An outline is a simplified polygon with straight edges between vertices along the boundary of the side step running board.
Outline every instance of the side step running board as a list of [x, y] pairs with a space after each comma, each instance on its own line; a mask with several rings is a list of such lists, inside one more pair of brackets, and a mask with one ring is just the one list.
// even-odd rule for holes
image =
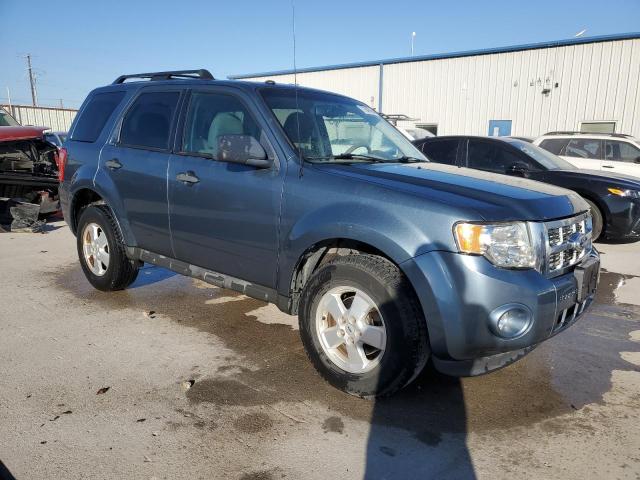
[[206, 282], [219, 287], [233, 290], [253, 298], [271, 303], [278, 303], [278, 295], [276, 290], [266, 287], [248, 282], [237, 278], [183, 262], [163, 255], [158, 254], [136, 247], [127, 247], [127, 256], [133, 260], [137, 260], [162, 267], [183, 275], [200, 279]]

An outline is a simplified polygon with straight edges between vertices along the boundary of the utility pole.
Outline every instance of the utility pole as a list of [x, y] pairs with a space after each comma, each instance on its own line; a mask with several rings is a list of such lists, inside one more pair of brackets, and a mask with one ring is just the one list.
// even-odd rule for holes
[[411, 37], [411, 56], [415, 55], [414, 54], [414, 43], [416, 35], [416, 32], [412, 32]]
[[35, 79], [32, 68], [31, 59], [31, 55], [27, 54], [26, 56], [28, 68], [28, 72], [30, 84], [31, 91], [32, 101], [33, 106], [37, 106], [37, 94], [36, 90]]
[[12, 107], [10, 91], [9, 87], [7, 85], [6, 89], [7, 93], [8, 104], [10, 112], [11, 114]]
[[60, 108], [63, 109], [64, 109], [63, 100], [64, 99], [59, 99], [60, 103]]

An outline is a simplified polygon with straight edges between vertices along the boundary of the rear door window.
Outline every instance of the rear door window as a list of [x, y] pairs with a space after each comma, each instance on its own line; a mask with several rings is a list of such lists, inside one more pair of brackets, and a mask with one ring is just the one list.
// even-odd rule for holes
[[571, 139], [568, 143], [565, 150], [565, 156], [589, 159], [593, 159], [602, 160], [602, 141], [598, 139]]
[[632, 163], [636, 163], [640, 158], [640, 149], [629, 143], [620, 141], [606, 140], [605, 157], [606, 160], [617, 161]]
[[493, 142], [470, 139], [468, 147], [468, 167], [481, 170], [504, 174], [507, 167], [504, 156], [502, 154], [500, 146]]
[[169, 137], [180, 93], [176, 91], [167, 91], [165, 92], [156, 92], [142, 93], [135, 101], [124, 117], [120, 134], [120, 145], [155, 150], [169, 150]]
[[449, 139], [445, 140], [427, 141], [422, 146], [422, 151], [427, 157], [429, 159], [435, 162], [453, 165], [457, 165], [457, 155], [460, 141], [457, 139]]
[[563, 151], [570, 139], [564, 138], [565, 139], [559, 138], [555, 138], [553, 139], [548, 139], [544, 140], [540, 143], [540, 147], [556, 155], [563, 155]]
[[125, 91], [119, 91], [115, 92], [108, 92], [95, 94], [82, 111], [71, 136], [71, 140], [83, 142], [95, 142], [102, 131], [108, 119], [125, 96]]

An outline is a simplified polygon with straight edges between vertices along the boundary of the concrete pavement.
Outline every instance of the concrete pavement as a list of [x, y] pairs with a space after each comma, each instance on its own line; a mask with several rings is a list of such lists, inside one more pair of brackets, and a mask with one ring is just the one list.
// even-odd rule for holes
[[487, 376], [460, 380], [425, 372], [416, 383], [390, 399], [371, 403], [342, 394], [324, 383], [309, 364], [300, 343], [295, 318], [282, 314], [273, 306], [153, 267], [145, 267], [131, 289], [111, 294], [94, 291], [83, 276], [77, 260], [73, 236], [61, 221], [47, 235], [0, 233], [0, 459], [16, 479], [190, 478], [271, 479], [381, 478], [394, 479], [433, 478], [640, 478], [640, 244], [600, 245], [604, 270], [596, 306], [576, 325], [539, 347], [521, 362]]

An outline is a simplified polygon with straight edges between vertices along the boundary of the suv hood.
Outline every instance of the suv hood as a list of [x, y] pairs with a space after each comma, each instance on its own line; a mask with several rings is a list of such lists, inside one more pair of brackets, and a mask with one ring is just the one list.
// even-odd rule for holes
[[43, 132], [49, 128], [45, 127], [36, 127], [14, 126], [2, 126], [0, 129], [0, 142], [5, 141], [10, 141], [34, 139], [38, 139], [43, 137]]
[[588, 210], [588, 205], [579, 195], [569, 190], [535, 181], [471, 169], [441, 164], [423, 162], [408, 164], [338, 164], [314, 165], [327, 172], [355, 178], [416, 195], [466, 211], [472, 210], [485, 221], [509, 221], [513, 220], [534, 221], [548, 220], [566, 217]]

